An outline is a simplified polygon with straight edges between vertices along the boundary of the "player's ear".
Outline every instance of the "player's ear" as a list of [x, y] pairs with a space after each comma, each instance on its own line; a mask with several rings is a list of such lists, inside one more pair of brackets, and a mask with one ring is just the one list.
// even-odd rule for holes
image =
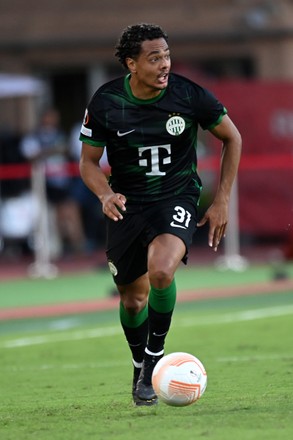
[[136, 64], [135, 59], [127, 57], [125, 61], [127, 65], [128, 69], [129, 70], [131, 74], [135, 74], [136, 72]]

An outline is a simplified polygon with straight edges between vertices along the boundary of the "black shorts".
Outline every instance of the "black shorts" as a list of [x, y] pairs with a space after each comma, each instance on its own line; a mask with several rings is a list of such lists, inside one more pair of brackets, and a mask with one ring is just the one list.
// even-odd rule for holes
[[198, 210], [197, 212], [198, 198], [193, 196], [179, 196], [170, 199], [145, 205], [126, 205], [127, 211], [123, 213], [123, 220], [115, 222], [106, 217], [107, 242], [106, 251], [109, 267], [115, 283], [119, 285], [128, 284], [132, 282], [147, 272], [147, 255], [149, 243], [157, 236], [166, 233], [172, 234], [182, 239], [186, 247], [186, 252], [182, 261], [186, 264], [188, 256], [188, 249], [192, 242], [193, 235], [196, 229]]

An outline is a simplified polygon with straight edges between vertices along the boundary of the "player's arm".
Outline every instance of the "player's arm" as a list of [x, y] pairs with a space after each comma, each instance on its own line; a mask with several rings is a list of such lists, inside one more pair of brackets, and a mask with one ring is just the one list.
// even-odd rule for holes
[[198, 226], [203, 226], [208, 220], [209, 224], [209, 246], [213, 248], [216, 251], [221, 240], [225, 233], [228, 220], [228, 212], [230, 196], [233, 183], [237, 173], [240, 159], [242, 144], [241, 135], [229, 117], [225, 115], [220, 124], [215, 127], [211, 131], [215, 137], [222, 141], [222, 152], [220, 173], [220, 177], [218, 186], [214, 200], [212, 204], [206, 212], [204, 216], [198, 224]]
[[126, 211], [125, 207], [126, 199], [124, 195], [118, 193], [114, 193], [108, 183], [107, 178], [100, 166], [100, 162], [104, 148], [100, 147], [94, 147], [83, 142], [79, 167], [81, 176], [84, 182], [88, 187], [99, 199], [101, 201], [104, 214], [114, 221], [122, 220], [123, 217], [120, 211]]

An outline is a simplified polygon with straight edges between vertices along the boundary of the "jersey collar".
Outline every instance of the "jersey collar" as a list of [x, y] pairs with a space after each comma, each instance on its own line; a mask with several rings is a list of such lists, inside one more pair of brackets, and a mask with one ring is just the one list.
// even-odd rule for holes
[[166, 92], [167, 88], [163, 89], [158, 96], [155, 97], [150, 99], [141, 99], [134, 96], [131, 89], [129, 82], [131, 74], [130, 73], [126, 75], [124, 79], [124, 86], [127, 93], [132, 102], [138, 104], [151, 104], [156, 102], [162, 98]]

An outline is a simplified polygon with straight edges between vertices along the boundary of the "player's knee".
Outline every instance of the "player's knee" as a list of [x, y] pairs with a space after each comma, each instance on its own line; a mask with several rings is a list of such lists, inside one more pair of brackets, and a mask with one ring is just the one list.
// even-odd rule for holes
[[123, 305], [125, 309], [129, 315], [133, 316], [137, 314], [142, 310], [146, 303], [136, 298], [125, 298], [123, 301]]
[[156, 288], [164, 288], [170, 285], [173, 279], [174, 275], [175, 274], [171, 271], [166, 269], [157, 269], [149, 273], [150, 284]]

